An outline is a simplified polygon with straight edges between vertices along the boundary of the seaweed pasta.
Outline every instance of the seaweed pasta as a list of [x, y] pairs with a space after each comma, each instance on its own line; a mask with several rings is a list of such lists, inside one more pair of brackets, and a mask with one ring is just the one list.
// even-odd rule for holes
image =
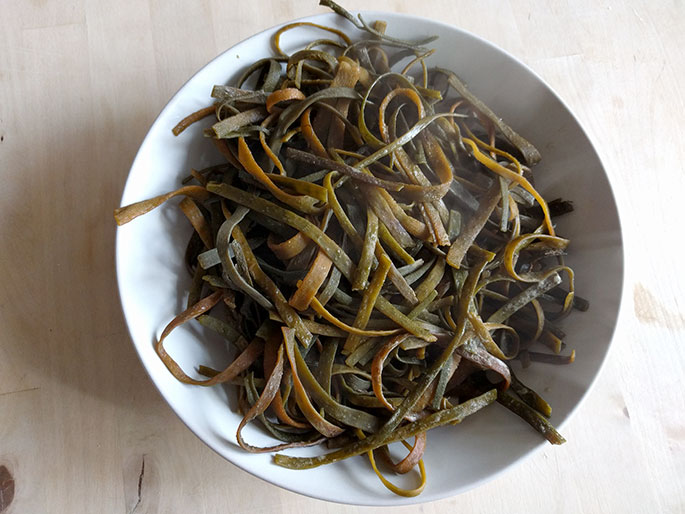
[[[254, 62], [235, 84], [214, 86], [208, 105], [179, 122], [172, 132], [182, 138], [193, 124], [203, 124], [207, 145], [215, 144], [217, 165], [192, 172], [177, 190], [115, 210], [115, 220], [120, 226], [176, 197], [193, 230], [184, 255], [193, 278], [187, 308], [164, 327], [154, 349], [176, 379], [196, 387], [230, 384], [236, 388], [243, 417], [235, 436], [247, 452], [275, 452], [274, 464], [302, 470], [364, 455], [385, 486], [399, 495], [417, 496], [427, 483], [423, 455], [433, 428], [454, 424], [495, 403], [521, 417], [553, 445], [565, 442], [549, 421], [553, 408], [514, 374], [527, 365], [570, 364], [576, 352], [566, 350], [559, 322], [575, 308], [586, 311], [588, 302], [575, 296], [573, 270], [563, 262], [570, 241], [555, 233], [555, 218], [572, 210], [571, 202], [547, 202], [535, 187], [534, 168], [542, 156], [535, 147], [494, 113], [453, 71], [430, 66], [430, 40], [410, 41], [388, 34], [385, 22], [370, 23], [328, 0], [320, 2], [349, 21], [349, 32], [304, 22], [285, 25], [274, 37], [275, 54]], [[199, 362], [197, 370], [183, 370], [163, 344], [175, 328], [193, 320], [224, 337], [234, 358], [225, 369], [215, 370]], [[255, 421], [278, 442], [268, 447], [253, 446], [243, 428]], [[287, 32], [305, 30], [319, 36], [303, 47], [286, 51]], [[384, 474], [416, 472], [416, 488], [397, 488]], [[330, 449], [313, 458], [287, 455], [288, 448], [314, 445]], [[408, 453], [398, 461], [388, 449], [395, 442], [403, 443]]]

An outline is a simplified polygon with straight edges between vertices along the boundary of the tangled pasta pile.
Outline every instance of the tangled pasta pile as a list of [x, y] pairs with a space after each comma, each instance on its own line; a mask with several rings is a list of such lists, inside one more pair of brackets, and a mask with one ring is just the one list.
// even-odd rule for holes
[[[569, 201], [546, 202], [535, 188], [532, 168], [541, 158], [537, 150], [480, 101], [452, 71], [427, 68], [430, 40], [411, 42], [388, 36], [384, 22], [369, 24], [330, 1], [321, 2], [349, 20], [364, 37], [355, 41], [337, 29], [301, 22], [284, 26], [273, 37], [277, 55], [254, 62], [233, 86], [216, 85], [212, 92], [213, 104], [185, 118], [173, 130], [176, 136], [191, 124], [212, 116], [217, 120], [204, 131], [225, 162], [196, 172], [176, 191], [115, 210], [119, 226], [179, 195], [180, 208], [194, 228], [185, 255], [193, 280], [186, 309], [166, 326], [155, 349], [175, 378], [191, 385], [235, 384], [243, 417], [237, 431], [237, 443], [249, 452], [272, 452], [324, 443], [334, 451], [307, 458], [276, 453], [275, 464], [302, 470], [364, 453], [385, 485], [398, 494], [419, 495], [426, 481], [422, 459], [429, 429], [455, 423], [495, 401], [522, 417], [554, 445], [564, 441], [548, 421], [552, 408], [513, 374], [512, 362], [572, 363], [575, 353], [562, 355], [564, 334], [555, 323], [574, 308], [587, 310], [587, 302], [574, 295], [572, 270], [562, 262], [569, 241], [555, 234], [553, 218], [573, 210]], [[200, 365], [193, 378], [165, 351], [164, 340], [175, 328], [191, 319], [222, 335], [235, 350], [235, 360], [223, 371]], [[304, 26], [323, 36], [288, 56], [280, 48], [281, 35]], [[396, 488], [380, 472], [374, 457], [380, 456], [388, 470], [405, 474], [418, 466], [421, 482], [411, 490]], [[266, 448], [254, 447], [243, 439], [242, 428], [256, 419], [280, 444]], [[392, 462], [387, 447], [400, 440], [409, 450], [401, 462]]]

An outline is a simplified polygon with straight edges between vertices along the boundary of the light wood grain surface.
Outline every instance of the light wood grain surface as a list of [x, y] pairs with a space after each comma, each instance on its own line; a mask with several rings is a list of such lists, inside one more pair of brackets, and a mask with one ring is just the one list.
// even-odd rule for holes
[[[117, 206], [130, 164], [145, 133], [163, 105], [191, 74], [220, 52], [256, 32], [289, 19], [325, 11], [313, 1], [169, 1], [5, 0], [0, 7], [0, 312], [0, 513], [269, 513], [368, 512], [372, 510], [330, 504], [286, 492], [247, 475], [209, 450], [174, 416], [149, 381], [132, 348], [120, 310], [115, 280], [113, 207]], [[685, 149], [682, 133], [685, 104], [685, 4], [681, 1], [574, 2], [406, 0], [346, 1], [347, 8], [408, 12], [451, 23], [491, 40], [528, 64], [564, 98], [596, 143], [614, 187], [624, 226], [627, 266], [623, 311], [611, 355], [591, 394], [564, 429], [568, 444], [547, 448], [501, 478], [459, 497], [393, 512], [545, 512], [685, 512], [685, 377], [683, 239], [682, 225]]]

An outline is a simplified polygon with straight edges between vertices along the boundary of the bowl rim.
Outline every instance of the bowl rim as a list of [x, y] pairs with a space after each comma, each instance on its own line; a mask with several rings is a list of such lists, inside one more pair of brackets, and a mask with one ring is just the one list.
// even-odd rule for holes
[[[617, 225], [617, 248], [620, 253], [619, 279], [615, 287], [618, 297], [615, 320], [603, 355], [596, 372], [578, 401], [557, 428], [563, 428], [573, 417], [586, 400], [606, 366], [610, 353], [615, 345], [615, 337], [623, 316], [626, 292], [625, 283], [626, 262], [623, 227], [620, 206], [605, 164], [597, 148], [589, 134], [574, 112], [552, 87], [536, 72], [516, 56], [481, 36], [455, 25], [423, 16], [396, 12], [372, 10], [349, 10], [353, 15], [361, 14], [366, 20], [396, 18], [408, 20], [418, 20], [422, 23], [439, 26], [445, 30], [457, 32], [502, 55], [520, 66], [554, 97], [569, 115], [585, 137], [609, 185], [609, 194], [615, 208]], [[532, 448], [522, 453], [519, 457], [490, 474], [460, 487], [428, 495], [424, 493], [412, 498], [394, 497], [389, 501], [379, 495], [379, 501], [362, 502], [315, 494], [311, 491], [289, 485], [286, 480], [271, 480], [236, 462], [222, 452], [219, 446], [205, 440], [190, 420], [185, 418], [168, 398], [169, 394], [153, 377], [145, 362], [134, 337], [124, 306], [124, 297], [122, 293], [122, 277], [120, 270], [121, 227], [117, 227], [115, 235], [115, 260], [119, 301], [131, 343], [135, 349], [137, 357], [148, 377], [168, 406], [182, 423], [204, 444], [229, 463], [265, 482], [310, 498], [347, 505], [364, 506], [406, 506], [432, 502], [456, 496], [495, 480], [513, 468], [522, 464], [546, 447], [547, 443], [542, 439]], [[271, 34], [285, 25], [300, 22], [316, 22], [339, 15], [329, 11], [283, 21], [253, 34], [233, 44], [195, 70], [168, 100], [150, 125], [131, 163], [119, 203], [121, 205], [132, 183], [131, 173], [136, 166], [144, 146], [152, 134], [154, 127], [182, 94], [189, 83], [203, 70], [245, 42]]]

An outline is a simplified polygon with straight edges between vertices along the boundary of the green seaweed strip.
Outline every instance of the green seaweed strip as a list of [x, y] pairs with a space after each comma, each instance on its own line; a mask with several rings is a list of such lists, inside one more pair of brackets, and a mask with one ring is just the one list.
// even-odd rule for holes
[[424, 300], [430, 293], [432, 291], [434, 291], [438, 284], [443, 278], [445, 270], [445, 260], [441, 259], [437, 259], [429, 274], [415, 290], [417, 297], [420, 301]]
[[257, 257], [257, 260], [261, 268], [266, 271], [273, 275], [280, 277], [285, 283], [295, 286], [298, 280], [302, 280], [305, 276], [307, 270], [285, 270], [275, 267], [261, 259]]
[[508, 394], [500, 394], [497, 398], [498, 402], [530, 424], [533, 428], [544, 436], [551, 444], [558, 445], [562, 444], [566, 442], [565, 438], [557, 431], [551, 423], [535, 410], [523, 402]]
[[[355, 168], [362, 168], [367, 167], [373, 163], [397, 150], [397, 149], [413, 139], [424, 130], [437, 120], [454, 117], [459, 117], [460, 115], [449, 113], [441, 113], [424, 117], [420, 120], [406, 132], [401, 136], [390, 143], [380, 148], [369, 156], [355, 164]], [[420, 186], [415, 186], [406, 185], [404, 189], [408, 189], [411, 187], [416, 187], [420, 191], [426, 190]]]
[[331, 382], [332, 372], [338, 345], [335, 340], [328, 340], [322, 344], [323, 347], [316, 370], [316, 378], [325, 392], [330, 395], [331, 391]]
[[[380, 262], [368, 287], [364, 290], [359, 308], [356, 314], [353, 326], [360, 329], [365, 329], [372, 313], [376, 298], [378, 298], [382, 287], [387, 277], [391, 262], [388, 257], [382, 257]], [[347, 338], [343, 350], [344, 354], [353, 351], [362, 340], [362, 336], [351, 334]]]
[[460, 423], [464, 418], [493, 403], [497, 398], [497, 392], [493, 389], [477, 397], [449, 409], [441, 410], [422, 419], [400, 427], [388, 433], [379, 432], [362, 440], [354, 442], [336, 451], [321, 456], [311, 457], [295, 457], [279, 454], [274, 455], [274, 464], [291, 469], [309, 469], [332, 463], [373, 450], [379, 447], [410, 438], [418, 434], [448, 423]]
[[463, 228], [459, 236], [450, 247], [447, 257], [447, 264], [457, 269], [461, 266], [462, 261], [471, 246], [487, 222], [501, 197], [499, 184], [494, 184], [485, 194], [480, 203], [478, 210], [468, 221]]
[[509, 185], [507, 180], [502, 177], [498, 177], [500, 186], [501, 194], [501, 208], [502, 212], [499, 230], [505, 233], [508, 231], [508, 219], [510, 207], [509, 206]]
[[281, 114], [279, 118], [279, 123], [269, 140], [269, 145], [274, 153], [278, 154], [282, 145], [282, 140], [289, 128], [304, 112], [309, 107], [315, 103], [323, 100], [344, 98], [353, 99], [360, 99], [359, 95], [354, 89], [341, 87], [333, 88], [329, 88], [317, 92], [307, 97], [307, 99], [294, 103], [286, 108]]
[[238, 231], [235, 235], [236, 239], [240, 244], [246, 258], [249, 261], [250, 271], [254, 278], [272, 299], [278, 314], [288, 327], [294, 329], [297, 338], [306, 348], [310, 345], [314, 338], [310, 331], [307, 329], [299, 315], [288, 303], [283, 294], [275, 282], [260, 269], [258, 262], [242, 232]]
[[337, 267], [333, 267], [330, 273], [326, 284], [322, 290], [318, 297], [319, 301], [324, 307], [332, 297], [338, 288], [339, 283], [341, 274]]
[[254, 73], [259, 70], [263, 69], [264, 66], [268, 64], [270, 66], [272, 61], [283, 62], [287, 62], [287, 57], [283, 56], [275, 56], [261, 59], [255, 62], [246, 69], [236, 82], [238, 88], [240, 88], [247, 79]]
[[371, 356], [372, 359], [378, 343], [378, 338], [368, 338], [359, 344], [356, 347], [345, 360], [345, 364], [351, 367], [361, 362], [361, 363], [368, 362], [367, 356]]
[[558, 273], [552, 273], [541, 281], [529, 287], [511, 299], [490, 316], [487, 321], [493, 323], [503, 323], [515, 313], [533, 300], [561, 283], [561, 278]]
[[219, 100], [226, 102], [238, 102], [259, 104], [263, 105], [268, 97], [268, 93], [264, 91], [252, 91], [224, 85], [215, 85], [212, 90], [211, 96]]
[[269, 68], [264, 79], [261, 89], [266, 92], [271, 92], [275, 90], [279, 83], [281, 78], [281, 66], [278, 61], [273, 58], [269, 60]]
[[323, 169], [337, 171], [356, 180], [384, 188], [389, 191], [401, 191], [407, 184], [395, 181], [390, 181], [379, 179], [370, 173], [365, 173], [354, 167], [344, 163], [318, 156], [299, 150], [289, 147], [286, 151], [286, 155], [292, 159], [303, 163]]
[[378, 239], [378, 218], [372, 210], [367, 210], [367, 223], [366, 230], [362, 252], [351, 286], [353, 291], [363, 290], [366, 286], [374, 258], [374, 253]]
[[294, 346], [295, 358], [298, 374], [305, 388], [315, 402], [324, 409], [326, 415], [348, 426], [359, 428], [368, 432], [375, 432], [380, 424], [380, 420], [372, 414], [345, 406], [335, 401], [318, 382], [308, 367], [297, 346]]
[[461, 360], [461, 357], [457, 355], [454, 359], [449, 359], [439, 374], [437, 386], [430, 406], [437, 411], [439, 409], [448, 383], [456, 368], [459, 364]]
[[552, 410], [551, 406], [537, 393], [522, 383], [515, 374], [511, 372], [512, 381], [511, 384], [511, 388], [522, 401], [542, 414], [547, 417], [551, 417]]
[[204, 284], [202, 279], [204, 273], [200, 266], [198, 266], [195, 271], [193, 275], [193, 280], [189, 291], [188, 298], [186, 304], [186, 309], [187, 309], [196, 304], [201, 298], [202, 289]]
[[412, 309], [407, 315], [410, 319], [415, 319], [420, 317], [428, 308], [438, 294], [436, 290], [432, 290], [416, 305]]
[[[331, 238], [310, 222], [298, 215], [273, 203], [229, 185], [210, 182], [207, 186], [207, 190], [244, 206], [248, 205], [252, 209], [272, 218], [283, 222], [302, 232], [320, 247], [349, 281], [353, 279], [355, 267], [351, 259]], [[376, 307], [379, 311], [414, 335], [430, 341], [436, 340], [434, 336], [419, 324], [408, 318], [387, 300], [380, 295], [376, 301]]]
[[202, 276], [202, 280], [208, 284], [212, 287], [218, 289], [233, 289], [233, 286], [222, 278], [214, 275], [207, 274]]
[[449, 217], [447, 230], [450, 242], [453, 243], [459, 235], [461, 230], [462, 220], [462, 215], [458, 210], [452, 209], [449, 212]]
[[217, 138], [226, 138], [234, 132], [246, 126], [262, 121], [266, 116], [266, 110], [261, 107], [255, 107], [255, 108], [241, 112], [214, 124], [212, 127], [213, 132]]
[[241, 334], [233, 327], [228, 323], [211, 315], [205, 314], [195, 319], [203, 326], [216, 332], [225, 338], [228, 342], [232, 344], [240, 351], [244, 351], [248, 344]]
[[[259, 414], [257, 418], [267, 430], [270, 433], [277, 439], [289, 443], [294, 443], [308, 441], [314, 441], [320, 438], [319, 434], [313, 431], [287, 432], [278, 428], [275, 424], [269, 421], [264, 414]], [[252, 405], [257, 401], [259, 396], [254, 381], [253, 373], [249, 373], [244, 380], [246, 395], [248, 403]]]
[[[198, 263], [202, 269], [206, 270], [216, 265], [221, 264], [221, 259], [216, 248], [213, 248], [198, 255]], [[234, 257], [233, 253], [232, 248], [229, 247], [229, 259]]]
[[274, 305], [243, 278], [239, 273], [229, 255], [229, 245], [232, 232], [249, 211], [249, 208], [241, 206], [223, 223], [216, 236], [217, 251], [221, 260], [223, 269], [227, 276], [234, 285], [239, 288], [263, 307], [268, 310], [274, 309]]
[[412, 284], [418, 280], [424, 275], [434, 266], [436, 258], [431, 259], [431, 260], [424, 263], [416, 269], [405, 275], [405, 279], [408, 284]]
[[391, 37], [372, 28], [366, 23], [360, 15], [356, 18], [344, 8], [332, 0], [320, 0], [319, 5], [327, 7], [334, 11], [337, 14], [343, 17], [349, 21], [359, 29], [366, 31], [386, 44], [410, 49], [421, 52], [427, 50], [420, 46], [431, 42], [438, 38], [433, 36], [414, 42]]
[[475, 293], [479, 278], [485, 266], [489, 261], [485, 255], [478, 264], [474, 265], [470, 271], [462, 290], [458, 306], [457, 328], [449, 344], [435, 361], [417, 381], [415, 386], [407, 395], [401, 404], [376, 434], [366, 439], [374, 441], [380, 440], [379, 447], [385, 438], [391, 437], [391, 435], [400, 424], [408, 413], [412, 411], [418, 401], [446, 363], [460, 343], [466, 327], [468, 308]]
[[537, 163], [541, 160], [541, 156], [538, 150], [528, 141], [517, 133], [510, 127], [484, 103], [469, 91], [465, 84], [451, 71], [439, 68], [435, 70], [448, 76], [448, 84], [455, 89], [459, 95], [465, 99], [477, 110], [492, 122], [497, 128], [521, 153], [528, 164], [533, 165]]
[[397, 268], [399, 273], [404, 276], [405, 276], [412, 272], [416, 270], [425, 264], [423, 259], [416, 259], [413, 263]]
[[206, 187], [209, 191], [244, 206], [250, 206], [251, 209], [271, 218], [282, 222], [303, 233], [318, 245], [341, 271], [345, 277], [351, 280], [355, 267], [353, 262], [345, 252], [328, 236], [316, 226], [304, 218], [291, 211], [279, 206], [274, 203], [247, 192], [226, 184], [209, 182]]

